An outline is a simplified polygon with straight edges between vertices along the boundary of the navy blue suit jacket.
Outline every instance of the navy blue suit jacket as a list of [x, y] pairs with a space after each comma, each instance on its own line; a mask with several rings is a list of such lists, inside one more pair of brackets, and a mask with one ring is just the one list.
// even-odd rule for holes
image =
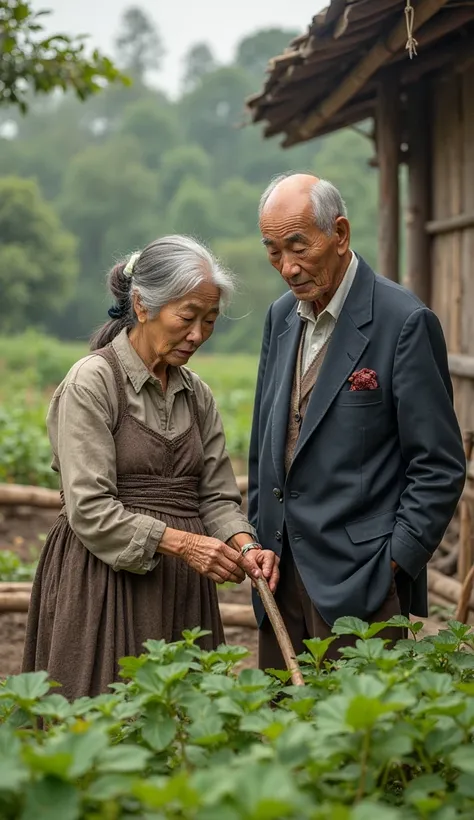
[[[266, 318], [257, 385], [249, 463], [249, 516], [263, 546], [280, 554], [284, 529], [303, 583], [322, 617], [330, 624], [345, 614], [367, 619], [381, 606], [388, 593], [392, 579], [391, 559], [399, 565], [397, 580], [413, 615], [427, 616], [426, 565], [441, 540], [456, 507], [465, 481], [465, 462], [461, 435], [453, 407], [445, 341], [438, 318], [411, 292], [374, 273], [361, 258], [356, 276], [333, 332], [321, 370], [309, 402], [291, 467], [285, 476], [284, 459], [291, 389], [303, 323], [298, 315], [296, 298], [289, 291], [271, 306]], [[377, 372], [378, 389], [350, 392], [349, 376], [363, 367]], [[253, 596], [258, 620], [264, 616], [260, 601]]]

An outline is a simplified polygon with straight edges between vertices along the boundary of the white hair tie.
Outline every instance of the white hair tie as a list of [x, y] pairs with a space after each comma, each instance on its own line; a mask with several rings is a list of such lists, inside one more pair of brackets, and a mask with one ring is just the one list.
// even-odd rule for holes
[[141, 254], [141, 252], [134, 252], [131, 256], [128, 262], [123, 271], [124, 275], [131, 278], [133, 274], [135, 265], [137, 261]]

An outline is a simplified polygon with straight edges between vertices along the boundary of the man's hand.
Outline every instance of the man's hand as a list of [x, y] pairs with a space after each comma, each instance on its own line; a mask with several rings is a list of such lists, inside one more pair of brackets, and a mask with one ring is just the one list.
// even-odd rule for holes
[[273, 551], [261, 549], [261, 550], [254, 549], [248, 551], [241, 561], [241, 566], [254, 582], [258, 577], [263, 576], [266, 580], [272, 593], [275, 594], [279, 579], [279, 558]]
[[398, 571], [399, 568], [397, 563], [396, 562], [392, 560], [391, 563], [392, 570], [394, 574]]

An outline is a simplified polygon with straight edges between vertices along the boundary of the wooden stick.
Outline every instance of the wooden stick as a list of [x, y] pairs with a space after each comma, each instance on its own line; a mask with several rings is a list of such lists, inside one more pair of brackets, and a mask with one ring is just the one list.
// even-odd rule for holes
[[[466, 579], [473, 563], [471, 531], [471, 509], [470, 504], [466, 498], [461, 498], [460, 505], [460, 524], [459, 539], [458, 570], [459, 580], [463, 583]], [[474, 441], [474, 435], [472, 431], [466, 431], [463, 437], [465, 458], [468, 464], [471, 459]]]
[[469, 612], [471, 605], [471, 595], [474, 583], [474, 564], [470, 569], [462, 586], [458, 605], [456, 610], [455, 619], [463, 623], [467, 623]]
[[273, 628], [287, 668], [291, 673], [291, 680], [294, 685], [305, 686], [304, 681], [296, 656], [292, 643], [281, 615], [265, 578], [261, 577], [256, 581], [256, 585], [265, 609]]

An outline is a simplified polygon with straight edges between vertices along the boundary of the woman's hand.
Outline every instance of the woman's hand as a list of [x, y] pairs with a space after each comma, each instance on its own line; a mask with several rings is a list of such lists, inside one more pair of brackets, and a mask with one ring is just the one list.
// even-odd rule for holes
[[220, 540], [202, 535], [175, 530], [167, 527], [161, 540], [158, 550], [166, 554], [173, 554], [185, 561], [190, 567], [218, 584], [226, 582], [241, 583], [245, 577], [244, 569], [240, 565], [243, 559], [240, 554]]
[[267, 581], [272, 594], [275, 594], [279, 579], [279, 557], [272, 550], [256, 549], [251, 549], [241, 559], [241, 565], [254, 582], [257, 578], [263, 576]]

